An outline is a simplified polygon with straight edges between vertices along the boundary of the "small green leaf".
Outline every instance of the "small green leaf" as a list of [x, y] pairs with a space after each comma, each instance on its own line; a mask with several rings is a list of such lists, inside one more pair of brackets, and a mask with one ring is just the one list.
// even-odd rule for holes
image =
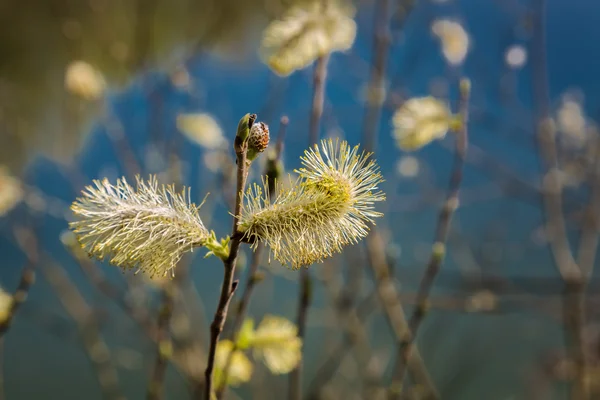
[[250, 129], [256, 119], [256, 114], [250, 114], [248, 113], [242, 117], [239, 122], [238, 125], [236, 136], [238, 138], [243, 142], [249, 137]]
[[214, 232], [215, 231], [211, 231], [209, 236], [206, 240], [204, 246], [210, 251], [204, 256], [207, 258], [213, 255], [217, 256], [223, 260], [227, 260], [229, 257], [229, 244], [230, 240], [229, 236], [218, 241]]

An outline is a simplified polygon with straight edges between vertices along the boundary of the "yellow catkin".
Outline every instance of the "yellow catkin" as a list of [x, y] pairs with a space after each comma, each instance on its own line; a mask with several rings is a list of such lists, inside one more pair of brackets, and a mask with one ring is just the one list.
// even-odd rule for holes
[[240, 226], [246, 237], [263, 242], [269, 247], [275, 259], [295, 269], [318, 262], [342, 250], [344, 246], [356, 242], [368, 234], [368, 223], [372, 223], [374, 218], [382, 216], [372, 208], [374, 203], [385, 199], [384, 194], [377, 187], [383, 180], [376, 163], [368, 159], [370, 154], [358, 154], [358, 146], [351, 149], [346, 141], [323, 140], [321, 145], [307, 151], [302, 159], [304, 167], [298, 170], [299, 178], [288, 187], [278, 183], [273, 199], [266, 189], [266, 183], [262, 186], [256, 185], [246, 193]]
[[123, 177], [114, 186], [108, 180], [94, 181], [94, 186], [89, 186], [83, 191], [83, 195], [74, 202], [71, 208], [78, 219], [70, 225], [83, 249], [91, 256], [101, 259], [108, 258], [111, 263], [125, 269], [136, 269], [152, 276], [166, 276], [169, 272], [173, 275], [175, 267], [183, 253], [204, 244], [209, 235], [198, 214], [198, 207], [191, 203], [189, 189], [176, 192], [174, 186], [159, 186], [156, 178], [151, 176], [147, 182], [137, 177], [137, 191], [130, 186]]

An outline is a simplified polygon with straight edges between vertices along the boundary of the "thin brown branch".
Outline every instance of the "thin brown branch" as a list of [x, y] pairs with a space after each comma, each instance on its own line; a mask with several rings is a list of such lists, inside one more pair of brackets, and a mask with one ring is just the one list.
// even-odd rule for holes
[[[229, 374], [233, 355], [238, 348], [238, 342], [239, 332], [245, 317], [255, 285], [261, 280], [258, 270], [260, 263], [263, 248], [263, 244], [259, 243], [253, 253], [246, 282], [239, 305], [236, 310], [233, 322], [231, 338], [233, 342], [233, 348], [228, 357], [223, 372], [223, 378], [220, 385], [216, 391], [217, 399], [224, 398], [227, 388], [226, 384]], [[267, 181], [269, 193], [274, 193], [276, 181], [278, 178], [277, 164], [279, 161], [282, 153], [286, 129], [289, 122], [288, 118], [285, 116], [281, 118], [275, 149], [275, 153], [273, 157], [268, 159], [265, 168], [264, 174], [267, 178]]]
[[263, 245], [259, 244], [253, 254], [248, 272], [248, 276], [239, 305], [236, 309], [233, 322], [231, 338], [233, 343], [233, 348], [230, 352], [223, 370], [223, 377], [220, 383], [220, 385], [216, 390], [216, 395], [217, 399], [223, 399], [226, 392], [227, 387], [226, 383], [228, 379], [233, 355], [238, 348], [237, 343], [239, 336], [239, 332], [245, 317], [253, 290], [255, 286], [260, 280], [260, 278], [257, 272], [260, 261]]
[[427, 312], [429, 295], [434, 282], [445, 258], [446, 244], [453, 215], [459, 204], [459, 195], [468, 143], [468, 108], [470, 89], [470, 81], [462, 80], [460, 84], [460, 109], [461, 125], [455, 135], [455, 156], [446, 201], [439, 214], [434, 242], [431, 256], [418, 290], [417, 304], [411, 316], [409, 323], [409, 331], [400, 341], [390, 394], [390, 398], [398, 398], [404, 378], [407, 364], [414, 346], [414, 342], [419, 328]]
[[[223, 262], [224, 266], [224, 276], [218, 305], [210, 329], [211, 334], [209, 352], [206, 370], [205, 369], [204, 400], [210, 400], [212, 391], [212, 378], [214, 367], [216, 347], [226, 319], [229, 305], [237, 286], [237, 281], [234, 282], [234, 277], [236, 264], [241, 238], [238, 228], [242, 205], [243, 194], [249, 167], [247, 160], [247, 142], [243, 142], [237, 135], [234, 144], [236, 154], [237, 164], [237, 172], [236, 201], [235, 205], [229, 257]], [[197, 393], [198, 398], [202, 398], [199, 390]]]

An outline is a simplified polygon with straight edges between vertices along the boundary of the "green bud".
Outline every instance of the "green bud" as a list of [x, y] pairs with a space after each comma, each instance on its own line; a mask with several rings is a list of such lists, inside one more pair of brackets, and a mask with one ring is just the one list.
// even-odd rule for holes
[[213, 255], [225, 260], [229, 259], [229, 243], [230, 239], [228, 235], [219, 242], [216, 237], [214, 231], [211, 231], [209, 237], [205, 241], [203, 245], [210, 251], [204, 256], [207, 258]]
[[463, 95], [467, 95], [470, 93], [471, 87], [471, 83], [470, 79], [466, 78], [462, 78], [460, 81], [460, 90]]
[[432, 256], [436, 261], [441, 262], [445, 256], [446, 251], [446, 247], [444, 243], [438, 241], [433, 244], [432, 249]]
[[239, 122], [238, 125], [236, 136], [242, 143], [249, 137], [250, 130], [256, 119], [256, 114], [250, 114], [248, 113], [242, 117]]

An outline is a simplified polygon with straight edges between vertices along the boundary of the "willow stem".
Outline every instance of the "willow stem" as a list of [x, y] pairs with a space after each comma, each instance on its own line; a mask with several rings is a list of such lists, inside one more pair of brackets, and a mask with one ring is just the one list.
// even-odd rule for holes
[[430, 259], [420, 284], [417, 296], [416, 305], [409, 321], [409, 330], [400, 342], [390, 392], [390, 398], [395, 399], [399, 398], [402, 385], [406, 371], [407, 366], [418, 330], [427, 313], [430, 291], [445, 259], [446, 243], [453, 215], [459, 204], [459, 194], [468, 144], [468, 132], [467, 128], [468, 118], [468, 107], [470, 92], [470, 81], [462, 80], [460, 84], [460, 108], [461, 124], [455, 132], [455, 157], [446, 200], [439, 214], [438, 219], [435, 238]]
[[237, 175], [236, 196], [229, 257], [223, 261], [224, 267], [224, 277], [220, 296], [217, 308], [212, 322], [210, 328], [211, 335], [209, 352], [207, 366], [205, 372], [204, 399], [210, 400], [212, 391], [212, 379], [214, 367], [216, 348], [219, 338], [224, 326], [230, 302], [237, 287], [237, 281], [234, 282], [234, 278], [236, 263], [242, 236], [239, 234], [238, 227], [241, 211], [243, 194], [248, 173], [247, 152], [247, 144], [236, 137], [235, 142], [235, 147], [237, 162]]

